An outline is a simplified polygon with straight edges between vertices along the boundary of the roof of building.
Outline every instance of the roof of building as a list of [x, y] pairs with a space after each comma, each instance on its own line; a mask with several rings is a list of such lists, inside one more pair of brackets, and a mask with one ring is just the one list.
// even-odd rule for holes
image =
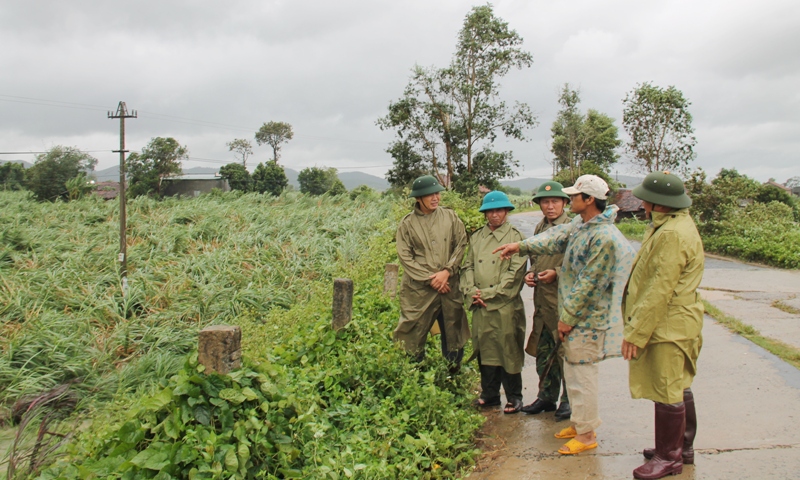
[[210, 174], [187, 174], [169, 177], [164, 179], [165, 180], [173, 181], [196, 180], [222, 180], [222, 177], [215, 173]]
[[644, 209], [642, 200], [632, 195], [632, 190], [628, 189], [619, 189], [611, 203], [618, 206], [620, 212], [636, 212]]
[[117, 198], [119, 193], [119, 182], [109, 181], [103, 181], [95, 184], [95, 188], [94, 193], [99, 196], [105, 200], [111, 200]]
[[779, 188], [789, 193], [792, 193], [792, 188], [788, 187], [773, 180], [768, 181], [763, 184]]

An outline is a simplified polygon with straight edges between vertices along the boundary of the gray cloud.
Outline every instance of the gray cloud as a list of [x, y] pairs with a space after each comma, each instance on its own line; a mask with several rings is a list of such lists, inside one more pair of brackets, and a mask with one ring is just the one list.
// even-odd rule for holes
[[[454, 49], [457, 32], [472, 2], [453, 0], [437, 2], [337, 1], [143, 1], [130, 3], [87, 1], [6, 2], [0, 9], [0, 60], [5, 72], [0, 81], [0, 151], [38, 150], [62, 143], [92, 151], [117, 148], [117, 125], [105, 116], [122, 99], [141, 116], [129, 122], [129, 148], [138, 150], [153, 136], [175, 136], [196, 159], [233, 160], [224, 143], [234, 138], [249, 138], [264, 121], [283, 120], [293, 124], [296, 138], [284, 148], [284, 160], [294, 168], [316, 165], [344, 168], [379, 165], [364, 171], [381, 176], [392, 161], [384, 151], [392, 137], [373, 125], [390, 101], [400, 97], [413, 64], [446, 66]], [[621, 120], [624, 94], [643, 81], [676, 86], [691, 100], [698, 140], [698, 165], [711, 172], [732, 167], [762, 180], [798, 175], [797, 158], [800, 117], [800, 36], [797, 32], [800, 8], [793, 0], [739, 1], [672, 1], [661, 2], [576, 0], [568, 2], [496, 1], [495, 12], [522, 35], [535, 60], [533, 68], [514, 72], [502, 80], [504, 99], [526, 101], [539, 116], [540, 126], [530, 132], [530, 142], [501, 142], [497, 147], [514, 150], [524, 176], [549, 174], [549, 129], [557, 110], [557, 92], [564, 81], [581, 88], [583, 109], [595, 108]], [[117, 161], [115, 154], [99, 152], [101, 169]], [[268, 158], [267, 148], [256, 148], [256, 161]], [[198, 160], [187, 165], [220, 165]], [[67, 102], [54, 104], [19, 97]]]

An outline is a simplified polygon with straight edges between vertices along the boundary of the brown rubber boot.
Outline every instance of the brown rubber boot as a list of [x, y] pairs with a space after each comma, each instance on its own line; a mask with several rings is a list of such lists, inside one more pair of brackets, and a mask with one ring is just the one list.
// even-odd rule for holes
[[[693, 394], [690, 388], [684, 390], [684, 402], [686, 410], [686, 425], [685, 429], [682, 456], [684, 464], [694, 464], [694, 453], [693, 444], [696, 434], [697, 420]], [[650, 448], [643, 450], [643, 456], [649, 460], [655, 455], [655, 449]]]
[[682, 473], [683, 465], [682, 455], [681, 455], [684, 438], [686, 412], [684, 403], [669, 405], [655, 403], [655, 423], [656, 443], [655, 454], [648, 462], [633, 471], [633, 478], [647, 480], [659, 479], [669, 475], [674, 475]]

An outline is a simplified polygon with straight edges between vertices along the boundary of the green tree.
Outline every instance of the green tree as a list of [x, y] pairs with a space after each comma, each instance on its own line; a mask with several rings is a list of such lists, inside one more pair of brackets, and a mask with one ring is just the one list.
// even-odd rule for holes
[[[456, 175], [468, 175], [460, 184], [472, 184], [475, 174], [473, 170], [478, 152], [490, 151], [498, 135], [525, 141], [524, 131], [537, 123], [527, 104], [517, 102], [512, 108], [499, 98], [499, 80], [513, 68], [521, 69], [532, 65], [532, 54], [521, 50], [522, 38], [503, 21], [495, 16], [490, 4], [473, 8], [467, 16], [459, 33], [455, 52], [450, 65], [443, 69], [414, 66], [411, 78], [400, 99], [390, 103], [388, 114], [375, 122], [383, 130], [395, 130], [399, 140], [388, 151], [393, 151], [398, 144], [413, 150], [414, 155], [399, 150], [395, 157], [394, 177], [403, 177], [398, 173], [411, 171], [408, 161], [420, 159], [418, 170], [431, 172], [450, 187], [457, 183]], [[499, 154], [510, 162], [514, 158], [509, 154]]]
[[349, 192], [349, 196], [352, 201], [360, 197], [364, 199], [376, 199], [378, 195], [376, 191], [372, 188], [367, 185], [359, 185], [353, 189]]
[[25, 169], [22, 164], [13, 162], [7, 162], [0, 164], [0, 190], [9, 190], [14, 191], [23, 189], [25, 184]]
[[293, 131], [291, 125], [285, 122], [277, 122], [271, 121], [263, 124], [255, 135], [255, 139], [259, 146], [267, 144], [273, 149], [273, 161], [277, 163], [280, 156], [280, 152], [282, 144], [287, 142], [293, 138]]
[[232, 163], [223, 166], [220, 168], [219, 173], [222, 178], [227, 180], [229, 185], [232, 190], [239, 190], [245, 192], [253, 191], [253, 180], [250, 174], [242, 164], [236, 163]]
[[626, 145], [626, 150], [633, 165], [646, 173], [662, 170], [676, 170], [683, 173], [688, 169], [688, 165], [695, 157], [694, 147], [697, 141], [693, 135], [692, 117], [688, 110], [691, 103], [684, 97], [682, 92], [671, 85], [666, 89], [645, 82], [626, 95], [623, 101], [623, 127], [631, 139]]
[[225, 144], [229, 147], [229, 151], [233, 152], [237, 156], [237, 160], [241, 161], [241, 165], [246, 168], [247, 164], [247, 160], [249, 156], [253, 154], [252, 145], [250, 141], [245, 139], [235, 139], [232, 141]]
[[185, 146], [181, 146], [177, 140], [171, 137], [155, 137], [142, 149], [141, 153], [131, 153], [126, 162], [126, 174], [129, 181], [129, 195], [133, 197], [154, 194], [160, 198], [163, 180], [168, 177], [180, 174], [182, 170], [182, 160], [188, 159], [188, 150]]
[[400, 189], [410, 186], [415, 179], [430, 172], [431, 170], [429, 165], [422, 156], [417, 153], [412, 145], [407, 141], [395, 141], [386, 151], [394, 158], [394, 162], [393, 168], [388, 171], [386, 175], [386, 179], [393, 188]]
[[586, 161], [590, 161], [602, 170], [607, 171], [612, 164], [616, 163], [619, 157], [615, 150], [623, 143], [618, 137], [618, 130], [612, 118], [591, 108], [585, 115], [577, 108], [580, 101], [580, 92], [570, 88], [569, 84], [565, 84], [560, 94], [559, 101], [561, 108], [551, 128], [552, 138], [551, 152], [555, 155], [554, 162], [557, 172], [567, 171], [569, 175], [559, 175], [560, 178], [568, 178], [572, 184], [583, 173], [582, 164]]
[[702, 222], [716, 221], [728, 217], [733, 213], [738, 212], [746, 205], [752, 202], [758, 193], [760, 186], [759, 182], [741, 174], [736, 169], [722, 169], [714, 180], [707, 182], [707, 174], [701, 169], [697, 169], [690, 174], [685, 183], [687, 194], [693, 199], [691, 213]]
[[460, 165], [454, 183], [454, 190], [460, 193], [469, 195], [477, 194], [479, 190], [479, 186], [483, 186], [491, 190], [496, 190], [500, 188], [500, 183], [498, 179], [513, 176], [513, 168], [519, 164], [512, 157], [511, 152], [495, 152], [487, 149], [478, 153], [474, 158], [472, 171], [467, 171], [465, 165]]
[[87, 176], [85, 172], [80, 172], [77, 176], [67, 181], [65, 185], [67, 189], [69, 200], [75, 200], [83, 198], [91, 194], [95, 187], [95, 181]]
[[346, 193], [347, 191], [343, 184], [338, 177], [336, 168], [327, 168], [309, 167], [300, 171], [298, 175], [298, 182], [300, 185], [300, 192], [312, 195], [321, 195], [327, 193], [334, 195]]
[[259, 163], [252, 176], [253, 184], [253, 191], [260, 193], [267, 193], [274, 196], [280, 195], [288, 186], [288, 179], [283, 168], [274, 161], [269, 161], [265, 163]]
[[800, 187], [800, 176], [795, 176], [788, 179], [787, 180], [784, 185], [787, 187], [792, 188]]
[[26, 184], [28, 189], [32, 191], [35, 197], [42, 201], [53, 201], [59, 198], [68, 199], [67, 181], [76, 177], [81, 173], [85, 173], [93, 171], [97, 161], [94, 157], [73, 147], [55, 146], [46, 153], [37, 155], [35, 164], [26, 171]]

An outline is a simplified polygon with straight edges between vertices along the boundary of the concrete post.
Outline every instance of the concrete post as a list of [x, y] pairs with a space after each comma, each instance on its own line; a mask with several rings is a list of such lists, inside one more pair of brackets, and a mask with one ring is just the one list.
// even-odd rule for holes
[[398, 282], [399, 270], [399, 265], [390, 263], [385, 265], [384, 288], [384, 294], [388, 293], [393, 299], [396, 295]]
[[217, 325], [204, 328], [199, 334], [198, 362], [206, 367], [204, 374], [212, 373], [227, 374], [231, 371], [241, 367], [241, 330], [239, 326]]
[[338, 278], [334, 280], [333, 302], [332, 309], [333, 316], [332, 323], [333, 329], [337, 331], [347, 325], [352, 320], [352, 307], [354, 287], [352, 279]]

